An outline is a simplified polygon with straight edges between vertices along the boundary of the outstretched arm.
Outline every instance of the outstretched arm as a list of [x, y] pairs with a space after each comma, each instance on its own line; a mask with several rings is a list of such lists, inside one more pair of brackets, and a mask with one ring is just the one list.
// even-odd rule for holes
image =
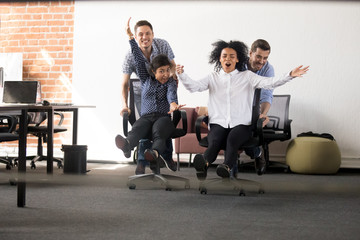
[[302, 75], [303, 75], [309, 70], [309, 66], [303, 68], [302, 69], [303, 65], [301, 65], [297, 67], [290, 72], [290, 76], [293, 77], [302, 77]]

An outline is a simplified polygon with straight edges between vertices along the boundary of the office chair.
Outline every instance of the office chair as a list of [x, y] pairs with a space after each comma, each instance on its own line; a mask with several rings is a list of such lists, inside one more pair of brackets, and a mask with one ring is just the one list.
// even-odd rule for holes
[[[3, 115], [1, 116], [0, 117], [0, 142], [4, 142], [15, 141], [19, 140], [19, 136], [16, 132], [15, 134], [15, 130], [17, 123], [17, 118], [14, 116], [7, 116]], [[16, 164], [13, 164], [12, 159], [7, 157], [0, 157], [0, 163], [2, 163], [6, 164], [6, 169], [9, 170]]]
[[[129, 116], [127, 112], [123, 114], [123, 132], [126, 137], [128, 133], [128, 123], [132, 124], [140, 117], [141, 101], [141, 83], [139, 79], [130, 79], [129, 86], [129, 107], [131, 112]], [[169, 180], [178, 181], [184, 182], [186, 188], [190, 188], [190, 184], [188, 179], [179, 176], [160, 174], [160, 165], [158, 161], [155, 171], [153, 169], [153, 173], [136, 175], [130, 176], [128, 179], [127, 185], [131, 190], [136, 188], [135, 180], [144, 179], [158, 180], [161, 184], [165, 185], [166, 192], [172, 190]], [[186, 112], [182, 110], [178, 110], [173, 112], [173, 116], [172, 120], [174, 125], [176, 129], [173, 133], [171, 137], [173, 138], [177, 138], [185, 135], [187, 131], [187, 121]], [[182, 128], [176, 128], [179, 122], [181, 118], [182, 122]], [[133, 151], [136, 152], [138, 148]]]
[[[289, 111], [290, 95], [274, 95], [270, 110], [269, 109], [268, 116], [270, 120], [268, 124], [264, 127], [263, 132], [263, 146], [262, 144], [263, 151], [263, 155], [266, 162], [266, 168], [272, 167], [283, 168], [285, 173], [290, 170], [289, 166], [284, 163], [269, 160], [269, 144], [274, 141], [285, 141], [291, 139], [291, 125], [290, 127], [292, 121], [289, 117]], [[252, 166], [255, 164], [251, 162], [249, 163], [243, 163], [239, 165], [239, 167]]]
[[[31, 164], [30, 162], [31, 169], [36, 169], [36, 162], [39, 161], [46, 159], [46, 156], [43, 155], [43, 143], [47, 143], [47, 126], [45, 125], [41, 125], [47, 118], [47, 113], [43, 112], [29, 112], [28, 115], [28, 127], [27, 129], [29, 134], [31, 134], [37, 137], [38, 141], [37, 148], [37, 154], [38, 155], [30, 157], [26, 157], [31, 159]], [[54, 115], [58, 115], [60, 117], [58, 123], [54, 125], [54, 133], [58, 133], [63, 132], [68, 130], [64, 127], [62, 125], [64, 119], [64, 115], [62, 113], [58, 112], [54, 112]], [[58, 163], [57, 164], [58, 168], [62, 168], [63, 166], [63, 160], [60, 158], [55, 158], [54, 156], [53, 160]]]
[[[262, 184], [252, 180], [240, 179], [236, 177], [229, 178], [216, 178], [208, 179], [200, 181], [199, 190], [201, 194], [207, 194], [207, 190], [209, 186], [217, 185], [221, 185], [230, 186], [235, 190], [239, 191], [239, 196], [245, 196], [244, 186], [254, 186], [258, 189], [258, 193], [264, 193], [263, 189]], [[239, 151], [241, 151], [245, 148], [251, 148], [263, 145], [263, 131], [262, 126], [264, 119], [259, 119], [260, 106], [259, 102], [260, 98], [260, 89], [256, 89], [254, 95], [254, 100], [252, 112], [252, 120], [253, 132], [251, 137], [244, 145], [240, 146]], [[208, 148], [208, 141], [207, 136], [204, 137], [200, 134], [202, 133], [201, 128], [203, 127], [203, 123], [208, 124], [208, 116], [200, 116], [196, 122], [196, 135], [200, 146]], [[226, 151], [226, 147], [224, 142], [224, 146], [221, 147], [222, 150]]]

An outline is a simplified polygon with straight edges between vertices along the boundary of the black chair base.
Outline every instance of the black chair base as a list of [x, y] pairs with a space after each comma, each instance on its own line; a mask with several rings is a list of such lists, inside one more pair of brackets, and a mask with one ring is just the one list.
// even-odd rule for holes
[[145, 180], [151, 180], [160, 182], [161, 184], [165, 186], [165, 190], [167, 191], [171, 191], [172, 187], [169, 180], [173, 181], [177, 181], [184, 182], [185, 186], [184, 187], [185, 189], [190, 188], [190, 183], [189, 179], [183, 177], [171, 175], [164, 174], [160, 174], [160, 162], [157, 162], [156, 167], [153, 173], [135, 175], [128, 177], [128, 180], [127, 185], [129, 189], [134, 190], [136, 187], [135, 181], [140, 179]]
[[[36, 169], [36, 165], [35, 163], [39, 161], [47, 160], [47, 157], [46, 156], [38, 155], [34, 157], [27, 157], [27, 159], [31, 159], [30, 165], [31, 169]], [[63, 168], [63, 159], [59, 158], [57, 158], [53, 157], [53, 161], [57, 163], [57, 167], [60, 169], [61, 168]]]
[[[268, 170], [271, 168], [282, 168], [285, 173], [290, 172], [290, 167], [286, 164], [281, 162], [273, 161], [268, 161], [267, 163], [266, 170]], [[243, 169], [248, 168], [253, 168], [255, 171], [255, 166], [253, 161], [249, 162], [243, 162], [239, 164], [239, 172], [243, 167]], [[265, 172], [266, 173], [268, 171], [265, 171]]]
[[14, 165], [11, 158], [6, 159], [4, 158], [0, 158], [0, 163], [6, 164], [6, 168], [7, 170], [11, 170], [12, 167], [14, 167]]
[[135, 181], [140, 179], [145, 180], [151, 180], [160, 182], [160, 184], [165, 186], [165, 190], [167, 191], [171, 191], [172, 187], [169, 180], [174, 181], [179, 181], [184, 182], [184, 187], [185, 189], [190, 188], [190, 183], [189, 179], [188, 179], [178, 176], [164, 174], [160, 174], [151, 173], [147, 174], [143, 174], [130, 176], [128, 179], [127, 185], [129, 189], [134, 190], [136, 187]]
[[209, 187], [213, 186], [222, 186], [227, 189], [232, 188], [234, 190], [239, 192], [239, 196], [245, 196], [245, 187], [254, 187], [257, 189], [257, 193], [261, 194], [265, 193], [262, 184], [256, 181], [244, 179], [236, 178], [211, 178], [213, 179], [208, 179], [200, 182], [199, 186], [199, 190], [201, 194], [207, 194], [208, 190]]

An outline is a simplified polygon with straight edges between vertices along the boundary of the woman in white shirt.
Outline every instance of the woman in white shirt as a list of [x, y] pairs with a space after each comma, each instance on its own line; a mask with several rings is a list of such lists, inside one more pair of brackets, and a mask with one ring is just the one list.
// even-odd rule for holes
[[248, 58], [248, 49], [246, 45], [239, 41], [234, 41], [226, 42], [221, 40], [213, 44], [214, 48], [210, 56], [210, 63], [215, 63], [215, 71], [203, 78], [197, 81], [190, 78], [184, 71], [184, 66], [180, 65], [176, 66], [178, 77], [188, 91], [193, 92], [198, 92], [209, 90], [208, 110], [210, 130], [208, 134], [208, 142], [209, 146], [203, 155], [196, 155], [194, 159], [194, 166], [198, 173], [198, 176], [206, 177], [207, 169], [210, 164], [215, 161], [222, 145], [226, 142], [226, 147], [224, 163], [218, 165], [216, 171], [219, 176], [227, 179], [230, 175], [230, 170], [236, 162], [238, 149], [243, 144], [251, 137], [251, 128], [252, 106], [255, 88], [261, 88], [272, 89], [282, 85], [296, 77], [300, 77], [308, 71], [308, 67], [299, 66], [283, 76], [269, 78], [260, 76], [244, 68]]

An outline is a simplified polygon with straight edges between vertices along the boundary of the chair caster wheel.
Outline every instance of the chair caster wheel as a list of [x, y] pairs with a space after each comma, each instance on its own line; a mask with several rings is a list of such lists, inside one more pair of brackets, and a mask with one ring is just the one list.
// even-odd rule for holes
[[29, 165], [31, 165], [31, 169], [36, 169], [36, 166], [34, 162], [30, 162], [32, 163]]
[[172, 189], [168, 187], [164, 190], [168, 191], [172, 191]]
[[59, 162], [57, 164], [58, 169], [62, 169], [63, 168], [63, 164]]
[[135, 184], [131, 184], [130, 186], [129, 184], [129, 189], [132, 190], [133, 190], [137, 187], [136, 186]]
[[17, 184], [17, 180], [15, 179], [9, 179], [9, 184], [12, 186], [16, 186]]
[[245, 196], [246, 195], [244, 191], [242, 190], [239, 192], [239, 196]]
[[207, 194], [207, 189], [205, 188], [201, 188], [200, 191], [201, 194]]
[[266, 192], [262, 189], [260, 189], [258, 193], [260, 194], [264, 194]]

